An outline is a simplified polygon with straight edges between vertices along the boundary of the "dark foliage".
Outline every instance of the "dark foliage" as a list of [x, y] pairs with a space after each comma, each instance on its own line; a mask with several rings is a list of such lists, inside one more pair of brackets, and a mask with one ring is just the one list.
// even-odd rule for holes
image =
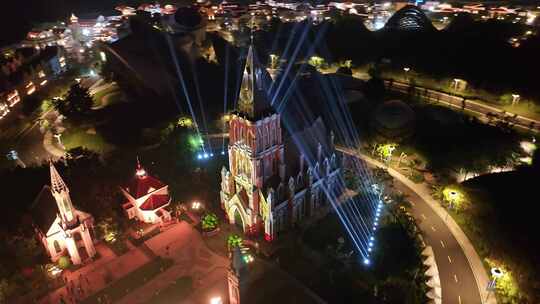
[[84, 88], [78, 84], [71, 85], [71, 87], [65, 99], [56, 99], [54, 103], [55, 108], [63, 115], [70, 118], [79, 118], [89, 113], [93, 105], [93, 100], [89, 93], [88, 89]]

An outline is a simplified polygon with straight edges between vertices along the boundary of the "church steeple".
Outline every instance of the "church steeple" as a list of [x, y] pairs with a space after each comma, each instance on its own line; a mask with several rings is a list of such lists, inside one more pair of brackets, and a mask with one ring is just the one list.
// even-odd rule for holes
[[65, 191], [69, 192], [69, 190], [67, 186], [56, 169], [53, 163], [51, 161], [50, 163], [50, 167], [51, 187], [53, 192], [55, 192], [59, 193]]
[[75, 209], [73, 206], [69, 193], [69, 189], [63, 180], [52, 162], [50, 162], [51, 189], [51, 192], [56, 201], [59, 210], [59, 214], [63, 224], [69, 226], [75, 222], [76, 222], [75, 215]]
[[266, 86], [268, 84], [264, 82], [270, 78], [266, 76], [266, 71], [258, 61], [253, 43], [251, 43], [248, 50], [243, 72], [242, 77], [242, 81], [239, 94], [238, 105], [238, 111], [246, 115], [250, 118], [258, 118], [259, 115], [266, 111], [272, 110], [267, 98]]

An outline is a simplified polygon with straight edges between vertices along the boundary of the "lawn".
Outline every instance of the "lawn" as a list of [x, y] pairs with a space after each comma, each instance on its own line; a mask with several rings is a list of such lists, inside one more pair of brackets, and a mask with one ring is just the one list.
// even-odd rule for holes
[[114, 302], [120, 299], [133, 290], [140, 287], [152, 279], [173, 264], [172, 260], [159, 258], [156, 258], [125, 276], [119, 279], [93, 295], [87, 298], [80, 303], [84, 304], [99, 303], [98, 298], [102, 298], [105, 294]]
[[189, 295], [192, 290], [192, 286], [193, 282], [191, 277], [181, 277], [175, 281], [167, 287], [157, 292], [147, 303], [150, 304], [159, 304], [180, 303]]
[[95, 133], [90, 130], [86, 130], [81, 128], [73, 127], [68, 127], [62, 135], [61, 139], [62, 143], [65, 147], [67, 151], [68, 150], [79, 147], [82, 147], [91, 151], [101, 154], [111, 151], [113, 148], [113, 146], [106, 142], [100, 135]]

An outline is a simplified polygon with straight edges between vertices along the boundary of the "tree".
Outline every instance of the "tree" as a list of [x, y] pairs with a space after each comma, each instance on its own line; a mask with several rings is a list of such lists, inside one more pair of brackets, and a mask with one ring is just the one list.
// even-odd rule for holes
[[240, 247], [242, 245], [243, 241], [241, 237], [233, 234], [234, 235], [229, 235], [227, 242], [229, 249], [232, 249], [236, 247]]
[[216, 229], [218, 225], [218, 218], [215, 214], [211, 213], [210, 213], [203, 216], [202, 221], [202, 229], [207, 231]]
[[84, 88], [78, 84], [73, 84], [64, 100], [60, 99], [55, 100], [55, 108], [63, 115], [68, 117], [79, 116], [86, 114], [90, 111], [94, 103], [92, 98], [89, 93], [88, 89]]
[[58, 266], [62, 269], [66, 269], [70, 267], [71, 263], [71, 262], [70, 258], [66, 256], [63, 256], [59, 258], [58, 262]]

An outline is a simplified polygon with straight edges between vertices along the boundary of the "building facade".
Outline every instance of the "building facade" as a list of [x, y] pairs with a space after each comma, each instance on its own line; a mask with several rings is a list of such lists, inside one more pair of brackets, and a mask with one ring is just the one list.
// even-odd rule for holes
[[247, 55], [239, 96], [237, 111], [230, 115], [228, 154], [229, 162], [229, 169], [224, 167], [221, 172], [221, 204], [230, 223], [239, 225], [247, 235], [263, 235], [268, 242], [274, 240], [279, 233], [321, 210], [327, 207], [327, 197], [329, 191], [336, 195], [339, 191], [339, 178], [340, 171], [333, 146], [331, 133], [327, 132], [320, 118], [300, 132], [294, 133], [284, 138], [280, 114], [274, 112], [267, 98], [267, 90], [270, 79], [266, 71], [258, 62], [252, 45]]
[[38, 237], [41, 241], [46, 251], [55, 263], [59, 258], [66, 255], [70, 257], [73, 264], [77, 265], [96, 255], [96, 251], [94, 245], [94, 220], [92, 215], [76, 209], [72, 203], [68, 187], [62, 179], [52, 163], [50, 164], [51, 186], [45, 186], [38, 196], [32, 207], [34, 226]]

